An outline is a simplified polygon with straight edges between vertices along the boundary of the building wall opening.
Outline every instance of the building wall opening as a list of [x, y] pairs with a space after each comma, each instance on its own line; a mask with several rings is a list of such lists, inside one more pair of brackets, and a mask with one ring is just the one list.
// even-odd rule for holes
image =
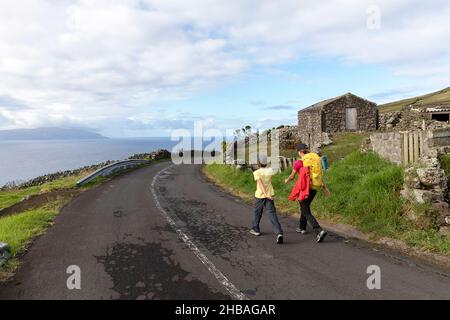
[[450, 114], [446, 113], [448, 114], [432, 114], [432, 119], [435, 120], [443, 122], [449, 122], [450, 118]]

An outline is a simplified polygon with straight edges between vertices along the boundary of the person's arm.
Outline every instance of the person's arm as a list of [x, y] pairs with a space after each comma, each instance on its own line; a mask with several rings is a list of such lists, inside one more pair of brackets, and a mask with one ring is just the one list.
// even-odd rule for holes
[[291, 173], [285, 180], [285, 184], [286, 184], [295, 178], [295, 176], [297, 172], [294, 168]]
[[270, 200], [273, 200], [273, 197], [269, 197], [266, 192], [266, 190], [263, 184], [261, 179], [259, 179], [258, 178], [257, 183], [264, 196]]

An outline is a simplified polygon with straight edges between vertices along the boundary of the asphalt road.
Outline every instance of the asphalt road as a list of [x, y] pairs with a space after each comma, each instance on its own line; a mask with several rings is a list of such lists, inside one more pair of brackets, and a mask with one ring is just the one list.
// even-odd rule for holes
[[[168, 163], [160, 163], [124, 175], [80, 195], [63, 210], [48, 233], [37, 239], [23, 259], [23, 264], [13, 281], [0, 288], [0, 299], [407, 299], [450, 299], [450, 274], [417, 263], [403, 256], [375, 249], [364, 243], [330, 235], [324, 244], [316, 244], [312, 234], [300, 235], [295, 233], [295, 221], [291, 218], [280, 218], [285, 231], [285, 244], [277, 245], [266, 216], [262, 225], [263, 237], [254, 237], [247, 232], [252, 216], [252, 207], [222, 192], [202, 178], [198, 166], [172, 166]], [[371, 265], [378, 265], [381, 271], [381, 290], [369, 290], [366, 285], [367, 269]], [[74, 265], [81, 269], [81, 290], [67, 289], [67, 268]]]

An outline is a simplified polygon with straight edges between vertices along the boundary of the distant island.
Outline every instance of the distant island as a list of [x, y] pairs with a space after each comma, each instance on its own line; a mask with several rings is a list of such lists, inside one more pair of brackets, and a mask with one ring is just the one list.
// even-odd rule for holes
[[24, 129], [4, 130], [0, 130], [0, 140], [68, 140], [91, 139], [108, 139], [108, 138], [100, 134], [86, 130], [80, 129], [49, 128], [37, 128], [35, 129]]

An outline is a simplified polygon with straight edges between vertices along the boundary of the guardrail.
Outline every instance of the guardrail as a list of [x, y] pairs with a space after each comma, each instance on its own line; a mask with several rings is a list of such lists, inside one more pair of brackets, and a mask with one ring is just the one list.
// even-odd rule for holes
[[87, 176], [83, 178], [77, 182], [77, 186], [81, 186], [86, 184], [90, 182], [96, 178], [101, 176], [103, 177], [108, 176], [112, 174], [138, 166], [149, 163], [149, 160], [139, 160], [132, 159], [126, 160], [116, 162], [99, 169]]
[[10, 248], [8, 244], [1, 242], [0, 243], [0, 266], [2, 266], [7, 260], [11, 255], [10, 252]]

